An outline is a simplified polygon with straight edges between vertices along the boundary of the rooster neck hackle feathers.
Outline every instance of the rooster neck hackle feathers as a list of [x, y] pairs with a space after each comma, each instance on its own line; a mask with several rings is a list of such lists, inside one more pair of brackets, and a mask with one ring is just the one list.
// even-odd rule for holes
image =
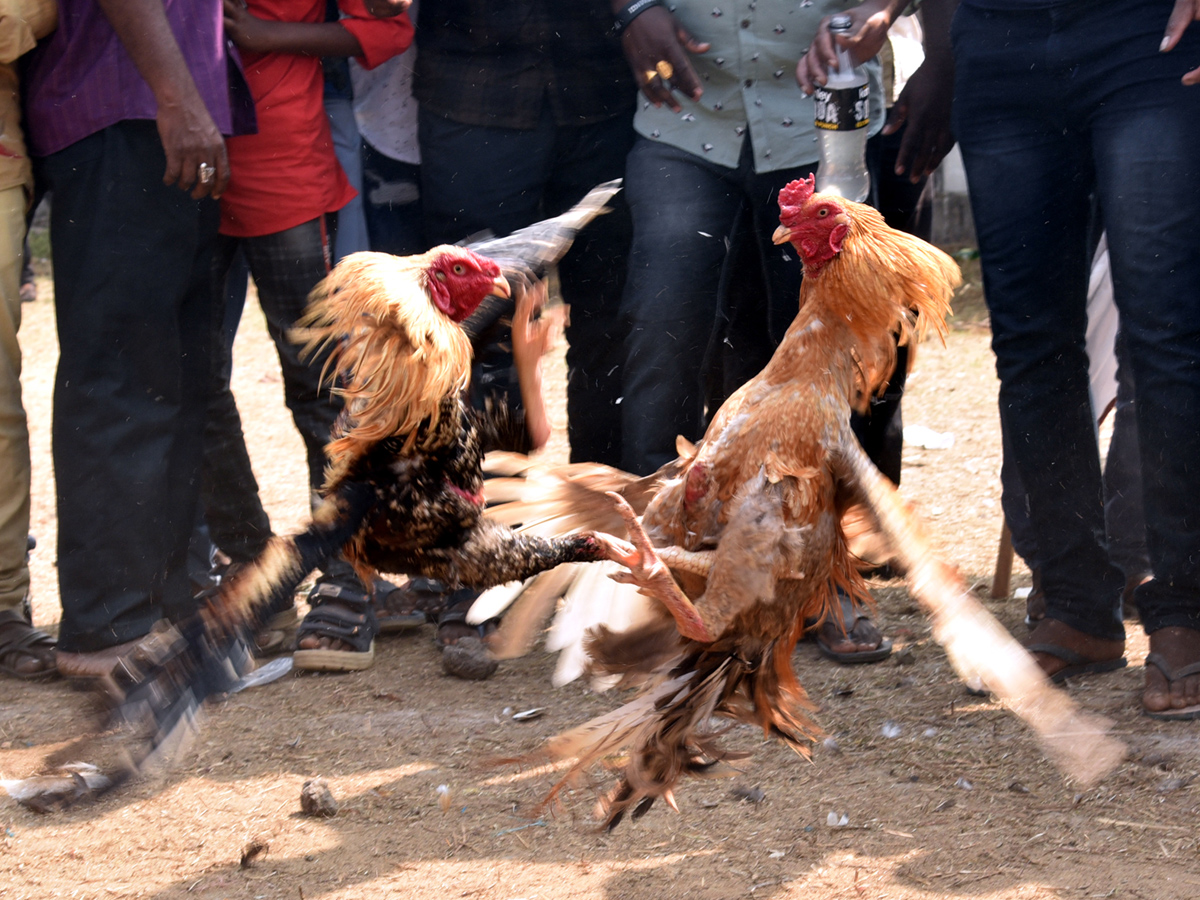
[[[852, 407], [862, 411], [871, 397], [884, 388], [896, 363], [896, 346], [915, 346], [931, 326], [944, 341], [952, 293], [961, 281], [961, 272], [951, 257], [921, 239], [888, 227], [879, 213], [869, 206], [813, 193], [802, 209], [788, 208], [784, 227], [792, 230], [791, 241], [804, 258], [805, 250], [799, 232], [811, 233], [811, 213], [836, 207], [848, 225], [835, 253], [815, 266], [806, 261], [799, 313], [767, 368], [772, 381], [787, 380], [793, 368], [807, 355], [818, 352], [821, 359], [850, 364], [854, 380], [847, 397]], [[916, 353], [910, 350], [910, 368]]]
[[395, 435], [406, 435], [406, 450], [416, 445], [421, 424], [428, 423], [424, 435], [436, 434], [442, 399], [465, 391], [470, 378], [471, 346], [464, 331], [435, 307], [428, 295], [429, 264], [460, 248], [440, 246], [418, 256], [400, 257], [366, 251], [348, 256], [311, 292], [309, 309], [296, 332], [309, 354], [329, 348], [323, 378], [334, 372], [334, 390], [346, 398], [345, 418], [328, 450], [332, 466], [339, 469], [366, 451], [371, 444]]

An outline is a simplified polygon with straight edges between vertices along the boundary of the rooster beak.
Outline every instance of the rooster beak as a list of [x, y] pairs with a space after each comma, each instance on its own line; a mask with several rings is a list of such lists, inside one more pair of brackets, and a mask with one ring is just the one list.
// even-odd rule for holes
[[786, 226], [781, 224], [774, 232], [772, 238], [773, 245], [781, 245], [790, 242], [792, 235], [791, 230]]
[[499, 275], [494, 280], [492, 293], [497, 296], [504, 298], [510, 298], [512, 294], [511, 288], [507, 280], [503, 275]]

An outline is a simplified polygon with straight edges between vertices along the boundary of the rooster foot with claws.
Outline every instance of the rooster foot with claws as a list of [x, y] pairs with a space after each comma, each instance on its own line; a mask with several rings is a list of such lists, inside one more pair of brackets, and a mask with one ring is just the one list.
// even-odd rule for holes
[[605, 492], [613, 501], [625, 524], [633, 545], [624, 544], [622, 549], [614, 542], [609, 549], [611, 559], [625, 566], [630, 571], [612, 575], [613, 580], [636, 585], [641, 593], [659, 600], [675, 620], [680, 634], [686, 638], [708, 644], [714, 640], [699, 611], [674, 580], [669, 569], [652, 545], [636, 513], [619, 493]]

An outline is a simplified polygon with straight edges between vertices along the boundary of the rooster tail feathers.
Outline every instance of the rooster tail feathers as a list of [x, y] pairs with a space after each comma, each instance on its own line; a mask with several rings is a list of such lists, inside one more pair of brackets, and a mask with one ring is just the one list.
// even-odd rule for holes
[[370, 252], [352, 254], [340, 262], [310, 294], [308, 308], [291, 337], [304, 344], [304, 353], [317, 357], [326, 352], [322, 378], [332, 375], [333, 389], [346, 398], [347, 417], [327, 451], [335, 464], [355, 455], [371, 443], [398, 434], [407, 434], [411, 443], [417, 428], [426, 418], [436, 423], [443, 398], [460, 393], [468, 385], [471, 356], [470, 342], [461, 328], [444, 316], [430, 303], [423, 278], [427, 265], [445, 247], [437, 247], [425, 254], [405, 258]]
[[1027, 723], [1037, 735], [1047, 755], [1065, 772], [1089, 787], [1110, 772], [1125, 755], [1126, 746], [1109, 733], [1110, 722], [1081, 710], [1065, 691], [1054, 688], [1033, 659], [966, 588], [957, 574], [935, 558], [925, 530], [904, 504], [895, 488], [881, 475], [854, 440], [848, 440], [838, 453], [837, 463], [847, 483], [853, 485], [895, 551], [907, 574], [910, 592], [929, 613], [935, 638], [945, 649], [949, 660], [965, 681], [977, 679]]
[[373, 495], [366, 486], [347, 484], [319, 508], [309, 529], [291, 538], [274, 538], [260, 558], [237, 574], [193, 616], [161, 632], [154, 633], [120, 663], [114, 675], [118, 700], [111, 715], [113, 721], [140, 731], [141, 751], [132, 754], [126, 777], [162, 758], [173, 756], [198, 729], [201, 707], [207, 698], [226, 691], [253, 668], [249, 635], [266, 621], [275, 606], [290, 602], [296, 587], [308, 573], [350, 538], [367, 513]]
[[[620, 776], [614, 789], [599, 801], [605, 828], [614, 828], [628, 812], [639, 818], [660, 797], [674, 807], [673, 790], [685, 777], [714, 777], [733, 773], [728, 763], [745, 758], [746, 754], [723, 749], [718, 740], [730, 726], [713, 724], [714, 717], [758, 725], [768, 734], [780, 737], [798, 752], [808, 755], [808, 745], [819, 733], [806, 714], [814, 708], [791, 672], [788, 647], [768, 645], [755, 654], [745, 647], [677, 652], [639, 696], [622, 707], [551, 739], [534, 758], [571, 762], [567, 772], [552, 789], [544, 802], [552, 802], [565, 786], [578, 782], [589, 767], [610, 757]], [[648, 626], [642, 646], [657, 640]], [[593, 640], [604, 642], [607, 637], [601, 630]]]

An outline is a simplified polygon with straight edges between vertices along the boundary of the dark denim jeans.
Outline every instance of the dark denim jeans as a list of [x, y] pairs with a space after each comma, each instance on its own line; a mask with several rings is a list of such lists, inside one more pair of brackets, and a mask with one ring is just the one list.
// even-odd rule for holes
[[[486, 229], [501, 236], [568, 209], [597, 184], [625, 175], [625, 158], [633, 139], [630, 115], [577, 126], [557, 125], [547, 109], [537, 127], [530, 130], [463, 125], [422, 109], [419, 114], [422, 198], [426, 239], [431, 245], [456, 242]], [[623, 191], [612, 200], [610, 213], [600, 216], [583, 231], [558, 267], [562, 296], [572, 309], [567, 330], [567, 407], [571, 460], [619, 465], [622, 444], [620, 407], [621, 369], [625, 328], [619, 316], [630, 236], [628, 212]]]
[[[622, 404], [624, 450], [622, 469], [646, 475], [676, 457], [675, 436], [698, 440], [707, 422], [702, 377], [718, 312], [728, 316], [745, 312], [745, 303], [721, 299], [737, 292], [746, 267], [738, 261], [747, 257], [757, 259], [762, 273], [753, 273], [766, 293], [766, 331], [777, 341], [796, 314], [803, 269], [791, 249], [772, 246], [771, 236], [778, 223], [777, 192], [791, 180], [807, 176], [815, 167], [798, 167], [759, 175], [755, 173], [748, 140], [737, 169], [716, 165], [678, 148], [640, 137], [627, 160], [626, 191], [634, 223], [634, 241], [630, 252], [624, 310], [630, 322]], [[755, 374], [770, 356], [771, 346], [765, 335], [738, 348], [739, 355], [752, 357], [737, 383]], [[734, 334], [748, 334], [751, 330], [733, 323]], [[745, 257], [738, 251], [748, 242]]]
[[[218, 296], [212, 323], [215, 340], [205, 433], [202, 502], [204, 527], [193, 536], [193, 577], [205, 574], [195, 568], [196, 558], [206, 559], [210, 541], [237, 563], [257, 558], [271, 536], [270, 522], [263, 507], [244, 441], [240, 416], [230, 387], [233, 345], [245, 298], [247, 268], [254, 277], [262, 310], [279, 355], [285, 400], [307, 449], [310, 491], [315, 494], [323, 484], [326, 461], [324, 447], [342, 407], [341, 400], [319, 382], [325, 356], [319, 353], [310, 359], [301, 357], [301, 347], [289, 338], [289, 332], [304, 310], [309, 291], [326, 275], [326, 234], [320, 218], [280, 232], [252, 238], [220, 237], [214, 263]], [[328, 581], [356, 591], [364, 589], [349, 564], [338, 556], [323, 561], [321, 583]]]
[[1134, 378], [1148, 545], [1155, 577], [1135, 594], [1147, 632], [1168, 626], [1200, 627], [1200, 242], [1200, 89], [1183, 87], [1179, 79], [1200, 54], [1200, 29], [1189, 29], [1180, 46], [1167, 55], [1158, 52], [1172, 0], [1080, 0], [1050, 8], [1013, 12], [960, 7], [952, 29], [957, 64], [955, 126], [969, 179], [1000, 381], [1000, 420], [1015, 468], [1027, 491], [1050, 616], [1087, 633], [1112, 638], [1122, 637], [1119, 597], [1124, 578], [1105, 553], [1101, 476], [1089, 398], [1085, 344], [1090, 193], [1096, 193], [1110, 248], [1115, 295]]
[[362, 140], [362, 187], [367, 228], [371, 250], [398, 255], [415, 255], [427, 249], [423, 235], [419, 166], [393, 159]]
[[[1132, 371], [1124, 356], [1122, 339], [1118, 336], [1116, 350], [1118, 362], [1116, 400], [1112, 411], [1113, 433], [1103, 468], [1104, 520], [1109, 561], [1121, 570], [1127, 580], [1141, 577], [1150, 570], [1145, 531], [1140, 459]], [[1005, 517], [1011, 531], [1013, 547], [1032, 569], [1039, 569], [1041, 564], [1034, 530], [1030, 521], [1028, 496], [1016, 472], [1010, 449], [1006, 443], [1001, 471], [1002, 501]]]

